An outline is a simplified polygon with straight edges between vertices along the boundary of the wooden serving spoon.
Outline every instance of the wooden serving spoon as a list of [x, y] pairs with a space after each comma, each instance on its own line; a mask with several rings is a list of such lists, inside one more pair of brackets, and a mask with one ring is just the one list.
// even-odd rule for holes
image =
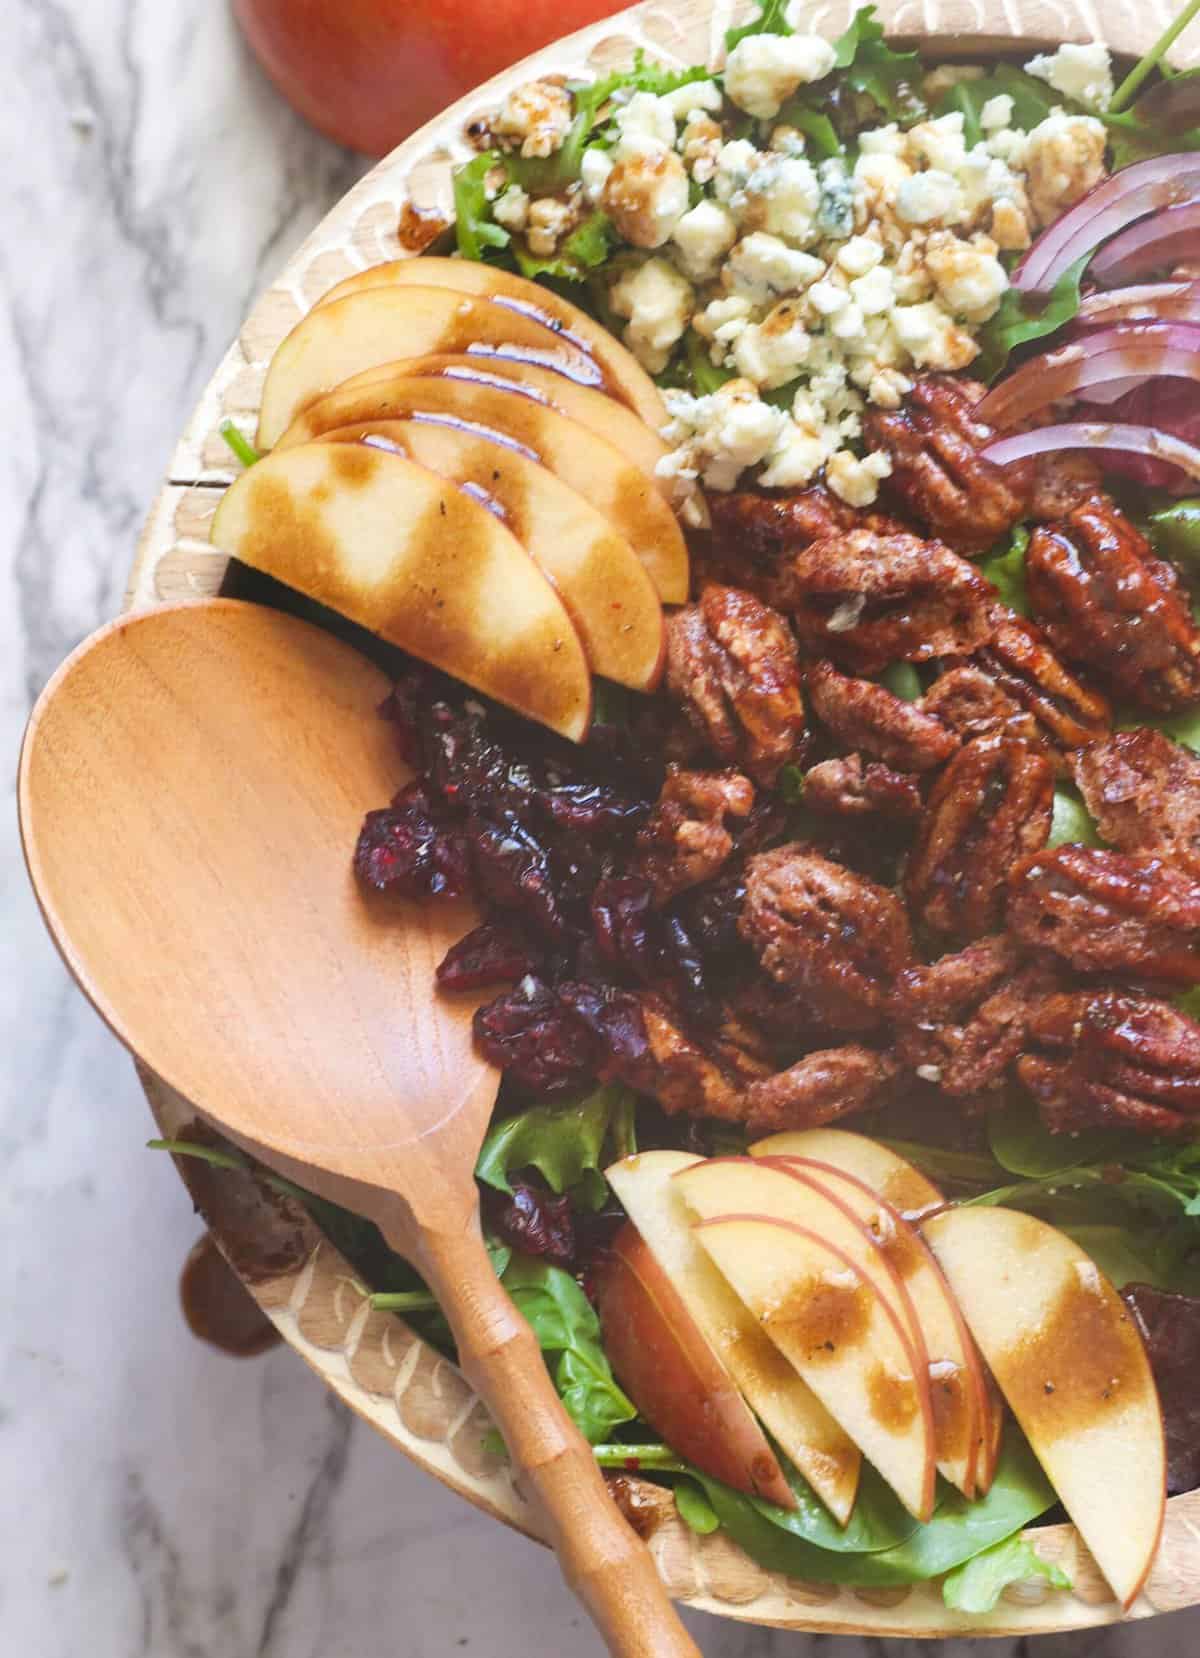
[[312, 625], [252, 604], [218, 600], [167, 607], [120, 619], [93, 636], [58, 670], [32, 713], [19, 766], [19, 806], [26, 861], [48, 927], [79, 985], [121, 1041], [237, 1144], [311, 1190], [367, 1216], [428, 1281], [451, 1322], [463, 1371], [482, 1396], [541, 1504], [568, 1583], [580, 1594], [613, 1653], [626, 1658], [700, 1658], [670, 1604], [648, 1552], [614, 1507], [586, 1442], [564, 1413], [532, 1332], [499, 1285], [483, 1245], [473, 1171], [499, 1078], [473, 1051], [471, 1001], [436, 995], [433, 973], [443, 953], [475, 920], [465, 904], [405, 905], [362, 895], [350, 869], [363, 811], [385, 803], [403, 779], [393, 732], [375, 714], [389, 681], [360, 654]]

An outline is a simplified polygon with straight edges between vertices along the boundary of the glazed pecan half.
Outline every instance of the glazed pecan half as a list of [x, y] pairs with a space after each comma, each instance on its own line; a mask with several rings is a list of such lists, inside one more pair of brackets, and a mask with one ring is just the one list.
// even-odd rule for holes
[[858, 818], [883, 815], [897, 822], [918, 820], [922, 811], [922, 799], [916, 778], [879, 762], [864, 762], [858, 753], [826, 760], [809, 769], [804, 778], [804, 805], [812, 811], [844, 817]]
[[990, 637], [993, 588], [970, 564], [942, 544], [902, 532], [882, 534], [864, 527], [819, 539], [780, 560], [771, 589], [772, 602], [790, 615], [802, 643], [815, 654], [833, 657], [868, 675], [895, 661], [924, 661], [939, 657], [969, 655]]
[[635, 868], [651, 884], [655, 902], [661, 905], [682, 892], [711, 878], [725, 864], [735, 845], [725, 821], [747, 819], [754, 804], [755, 792], [749, 780], [733, 769], [709, 772], [686, 770], [671, 764], [658, 802], [635, 840]]
[[1114, 734], [1104, 742], [1093, 745], [1075, 758], [1075, 777], [1088, 808], [1097, 823], [1102, 839], [1121, 850], [1157, 852], [1194, 875], [1200, 876], [1200, 757], [1155, 729], [1141, 728]]
[[879, 1097], [900, 1070], [893, 1056], [855, 1044], [809, 1053], [789, 1069], [750, 1083], [744, 1094], [745, 1117], [751, 1131], [758, 1134], [816, 1127], [865, 1109], [879, 1102]]
[[906, 873], [906, 890], [911, 910], [935, 933], [966, 941], [996, 930], [1003, 912], [1006, 875], [1017, 859], [1045, 844], [1050, 831], [1053, 803], [1053, 767], [1045, 752], [1010, 737], [981, 737], [963, 746], [936, 782]]
[[994, 934], [931, 964], [914, 966], [900, 974], [889, 1002], [889, 1015], [897, 1034], [896, 1053], [918, 1076], [956, 1097], [981, 1096], [999, 1089], [1009, 1064], [1021, 1053], [1030, 1019], [1057, 982], [1058, 969], [1045, 959], [1030, 961], [1018, 943], [1005, 934]]
[[813, 711], [844, 748], [865, 752], [901, 771], [925, 772], [944, 763], [960, 744], [956, 734], [920, 704], [897, 697], [883, 685], [843, 674], [826, 660], [809, 667], [805, 682]]
[[975, 553], [987, 548], [1027, 514], [1034, 473], [1033, 463], [1023, 462], [1002, 469], [981, 458], [979, 452], [994, 435], [992, 428], [975, 417], [974, 410], [985, 389], [974, 382], [932, 376], [918, 380], [902, 408], [894, 412], [872, 409], [864, 424], [870, 447], [887, 451], [893, 463], [888, 488], [914, 518], [956, 549]]
[[1038, 1102], [1041, 1116], [1052, 1131], [1068, 1133], [1096, 1125], [1131, 1126], [1150, 1134], [1195, 1133], [1200, 1126], [1200, 1025], [1169, 1004], [1149, 996], [1114, 990], [1082, 990], [1050, 996], [1033, 1019], [1029, 1031], [1029, 1051], [1018, 1063], [1018, 1076]]
[[1009, 877], [1008, 926], [1027, 945], [1054, 951], [1079, 971], [1131, 975], [1144, 979], [1183, 984], [1200, 983], [1200, 881], [1149, 854], [1119, 852], [1065, 844], [1051, 851], [1033, 852], [1013, 868]]
[[771, 977], [799, 992], [801, 1018], [807, 1014], [838, 1030], [867, 1030], [880, 1024], [888, 991], [896, 973], [913, 959], [908, 922], [902, 903], [893, 892], [795, 843], [753, 856], [746, 866], [746, 896], [738, 927]]
[[669, 693], [679, 702], [693, 728], [723, 762], [741, 764], [758, 782], [771, 783], [784, 763], [798, 758], [805, 748], [805, 720], [796, 643], [785, 620], [746, 591], [711, 583], [704, 587], [698, 604], [683, 607], [668, 619], [666, 680]]
[[1111, 729], [1112, 711], [1106, 698], [1077, 679], [1056, 655], [1042, 632], [1035, 625], [997, 607], [991, 637], [975, 656], [975, 662], [1012, 701], [1034, 719], [1039, 735], [1057, 756], [1063, 757], [1100, 739]]
[[1035, 529], [1026, 558], [1027, 589], [1033, 609], [1053, 645], [1068, 660], [1085, 666], [1126, 698], [1149, 710], [1170, 712], [1200, 701], [1200, 632], [1194, 624], [1178, 576], [1170, 564], [1155, 557], [1148, 542], [1112, 504], [1098, 497], [1075, 510], [1064, 521]]
[[[719, 568], [738, 573], [730, 579], [754, 582], [755, 574], [770, 570], [781, 553], [804, 546], [832, 532], [844, 532], [865, 521], [870, 528], [876, 520], [857, 512], [820, 485], [810, 489], [783, 495], [754, 491], [712, 492], [708, 503], [712, 524], [712, 559]], [[879, 519], [885, 527], [899, 527]]]

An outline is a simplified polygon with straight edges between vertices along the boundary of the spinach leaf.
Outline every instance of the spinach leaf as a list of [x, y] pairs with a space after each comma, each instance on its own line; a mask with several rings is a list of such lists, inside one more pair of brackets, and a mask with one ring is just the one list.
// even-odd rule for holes
[[1044, 1126], [1032, 1101], [1022, 1100], [990, 1114], [987, 1120], [990, 1148], [997, 1162], [1008, 1172], [1025, 1178], [1039, 1180], [1063, 1174], [1084, 1164], [1104, 1158], [1112, 1162], [1130, 1142], [1130, 1138], [1108, 1129], [1099, 1129], [1071, 1135], [1054, 1135]]
[[700, 1486], [690, 1479], [679, 1479], [674, 1482], [673, 1488], [676, 1507], [681, 1517], [690, 1530], [701, 1535], [709, 1535], [719, 1528], [719, 1519]]
[[835, 42], [835, 67], [843, 71], [845, 81], [852, 89], [869, 97], [878, 105], [888, 120], [908, 125], [924, 117], [928, 112], [918, 89], [920, 65], [917, 52], [897, 52], [885, 44], [883, 26], [875, 19], [876, 7], [872, 4], [857, 9], [847, 30]]
[[463, 257], [478, 261], [484, 259], [488, 249], [504, 249], [510, 244], [509, 233], [493, 219], [493, 203], [489, 198], [484, 184], [488, 175], [496, 166], [506, 167], [506, 158], [498, 152], [486, 152], [475, 157], [455, 172], [453, 182], [455, 225], [458, 252]]
[[788, 805], [799, 805], [803, 800], [805, 785], [804, 773], [799, 765], [789, 764], [782, 767], [777, 780], [777, 786], [781, 799]]
[[1101, 844], [1096, 825], [1076, 790], [1061, 783], [1055, 786], [1051, 829], [1047, 844], [1051, 848], [1066, 844], [1079, 844], [1096, 847]]
[[795, 32], [786, 19], [787, 0], [759, 0], [759, 15], [748, 24], [726, 31], [725, 44], [729, 51], [741, 40], [751, 35], [763, 33], [781, 35], [789, 35]]
[[1011, 286], [1006, 290], [995, 314], [982, 328], [979, 337], [981, 350], [971, 370], [981, 379], [990, 382], [999, 374], [1014, 349], [1056, 331], [1075, 316], [1081, 303], [1080, 289], [1084, 271], [1091, 253], [1083, 256], [1066, 270], [1047, 296], [1021, 292]]
[[1030, 539], [1030, 532], [1024, 524], [1018, 524], [1013, 528], [1007, 547], [992, 548], [979, 562], [980, 571], [997, 589], [1004, 604], [1021, 615], [1028, 615], [1029, 611], [1025, 580], [1025, 557]]
[[957, 111], [964, 116], [964, 138], [969, 149], [984, 140], [981, 115], [984, 104], [996, 96], [1007, 95], [1013, 99], [1011, 126], [1026, 132], [1038, 125], [1056, 108], [1064, 105], [1064, 97], [1046, 83], [1009, 64], [1000, 64], [993, 72], [975, 80], [958, 82], [948, 90], [939, 101], [936, 112], [939, 116]]
[[970, 1502], [943, 1483], [935, 1516], [928, 1525], [912, 1525], [907, 1537], [888, 1548], [868, 1553], [824, 1548], [773, 1519], [783, 1513], [692, 1470], [728, 1535], [762, 1566], [803, 1580], [848, 1583], [866, 1587], [886, 1587], [930, 1579], [944, 1574], [1017, 1532], [1054, 1504], [1055, 1496], [1022, 1434], [1010, 1423], [992, 1488], [984, 1498]]
[[636, 1407], [618, 1386], [602, 1345], [598, 1317], [577, 1281], [564, 1270], [521, 1255], [513, 1255], [502, 1280], [515, 1305], [533, 1329], [568, 1414], [591, 1444], [604, 1440], [616, 1426], [636, 1419]]
[[1024, 1537], [1015, 1536], [989, 1548], [949, 1574], [943, 1586], [944, 1603], [951, 1609], [974, 1615], [984, 1614], [994, 1610], [1004, 1589], [1013, 1583], [1040, 1576], [1056, 1589], [1072, 1589], [1072, 1580], [1059, 1566], [1043, 1559]]
[[925, 1173], [931, 1181], [973, 1185], [987, 1185], [994, 1181], [998, 1172], [997, 1166], [991, 1158], [974, 1153], [951, 1150], [878, 1135], [881, 1142]]
[[908, 662], [897, 662], [888, 665], [880, 675], [880, 682], [896, 696], [906, 701], [917, 701], [923, 694], [923, 689], [919, 675], [914, 665]]
[[523, 1169], [536, 1168], [557, 1195], [569, 1191], [588, 1208], [601, 1208], [608, 1194], [603, 1175], [606, 1146], [614, 1142], [614, 1156], [625, 1155], [633, 1134], [634, 1094], [621, 1084], [607, 1085], [574, 1102], [536, 1106], [493, 1125], [484, 1141], [476, 1166], [476, 1177], [500, 1192], [511, 1193], [510, 1175]]

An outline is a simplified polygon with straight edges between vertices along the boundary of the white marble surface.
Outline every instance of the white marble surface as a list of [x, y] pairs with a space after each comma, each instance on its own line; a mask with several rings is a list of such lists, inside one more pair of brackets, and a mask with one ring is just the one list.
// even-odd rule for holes
[[[566, 1658], [600, 1652], [544, 1553], [482, 1518], [399, 1458], [332, 1401], [288, 1351], [243, 1364], [220, 1358], [191, 1340], [176, 1313], [175, 1276], [198, 1225], [170, 1164], [141, 1149], [151, 1124], [128, 1062], [72, 990], [40, 927], [20, 861], [10, 784], [0, 843], [0, 1043], [6, 1058], [0, 1085], [0, 1653], [18, 1658], [403, 1658], [522, 1658], [532, 1645]], [[241, 51], [221, 0], [7, 0], [0, 86], [0, 469], [0, 671], [9, 777], [30, 701], [67, 649], [117, 608], [137, 526], [185, 414], [255, 292], [360, 166], [304, 130], [267, 89]], [[706, 1658], [820, 1653], [830, 1658], [895, 1658], [904, 1644], [818, 1641], [693, 1618]], [[1200, 1613], [1132, 1631], [1038, 1645], [1042, 1658], [1147, 1658], [1197, 1650]]]

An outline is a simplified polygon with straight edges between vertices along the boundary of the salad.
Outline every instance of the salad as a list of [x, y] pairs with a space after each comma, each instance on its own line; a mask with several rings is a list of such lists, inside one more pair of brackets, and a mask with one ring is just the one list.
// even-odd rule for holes
[[[538, 1335], [565, 1406], [605, 1467], [670, 1485], [682, 1518], [793, 1578], [879, 1587], [940, 1578], [947, 1605], [980, 1615], [1020, 1578], [1068, 1582], [1020, 1533], [1062, 1504], [1126, 1605], [1153, 1561], [1165, 1496], [1200, 1484], [1200, 1425], [1190, 1376], [1200, 1343], [1200, 638], [1192, 594], [1200, 537], [1196, 370], [1200, 348], [1200, 81], [1163, 63], [1199, 0], [1122, 80], [1098, 43], [978, 66], [893, 50], [868, 6], [837, 41], [803, 32], [796, 6], [768, 1], [729, 38], [723, 72], [638, 62], [594, 84], [535, 81], [469, 132], [478, 153], [455, 174], [456, 252], [370, 268], [335, 288], [284, 341], [267, 371], [256, 441], [230, 434], [245, 471], [221, 501], [212, 538], [236, 559], [366, 630], [392, 671], [399, 794], [367, 815], [353, 858], [366, 902], [470, 896], [481, 918], [438, 967], [438, 993], [476, 998], [475, 1041], [503, 1078], [476, 1175], [495, 1269]], [[430, 1294], [366, 1222], [306, 1199], [374, 1297], [449, 1350], [450, 1334]], [[230, 1147], [172, 1141], [170, 1149], [245, 1170]]]

